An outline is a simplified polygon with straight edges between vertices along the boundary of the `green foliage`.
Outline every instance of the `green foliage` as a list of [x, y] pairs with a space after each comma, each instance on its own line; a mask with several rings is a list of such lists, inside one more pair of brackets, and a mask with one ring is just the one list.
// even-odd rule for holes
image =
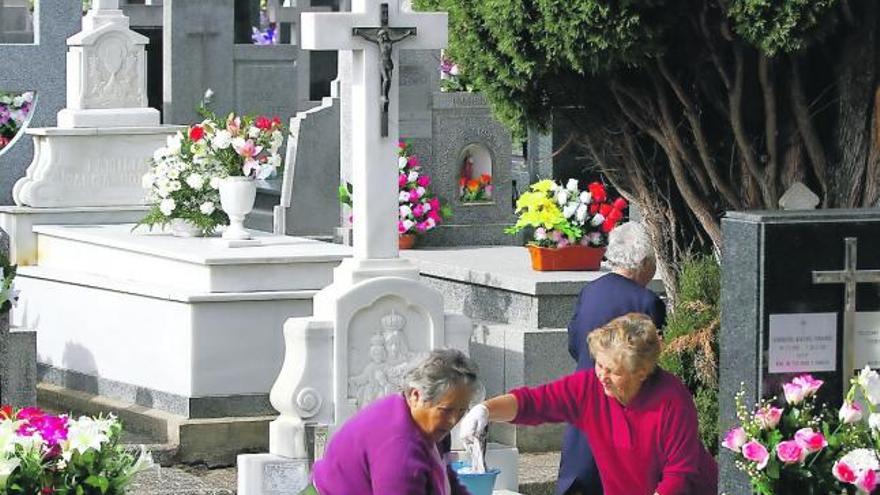
[[839, 0], [737, 0], [730, 3], [728, 14], [732, 21], [738, 34], [770, 56], [780, 53], [789, 53], [803, 49], [813, 37], [822, 34], [823, 19]]
[[679, 281], [679, 298], [663, 330], [664, 350], [659, 362], [661, 367], [681, 378], [694, 396], [698, 412], [700, 437], [708, 449], [713, 453], [717, 453], [718, 431], [717, 365], [718, 353], [717, 333], [720, 321], [720, 267], [713, 257], [703, 255], [686, 258], [682, 265]]
[[8, 313], [11, 309], [18, 297], [18, 293], [14, 286], [14, 281], [17, 271], [17, 265], [11, 264], [6, 255], [0, 254], [0, 314]]

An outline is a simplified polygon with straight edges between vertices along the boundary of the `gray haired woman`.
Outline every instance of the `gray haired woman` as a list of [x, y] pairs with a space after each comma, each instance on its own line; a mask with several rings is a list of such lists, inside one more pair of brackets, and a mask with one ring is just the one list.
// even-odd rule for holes
[[405, 375], [403, 393], [390, 395], [373, 402], [347, 421], [332, 437], [322, 459], [315, 463], [312, 484], [300, 494], [340, 495], [344, 494], [447, 495], [469, 494], [460, 484], [453, 471], [446, 466], [438, 449], [438, 442], [444, 440], [468, 409], [479, 387], [476, 364], [458, 350], [444, 349], [430, 352], [426, 359]]

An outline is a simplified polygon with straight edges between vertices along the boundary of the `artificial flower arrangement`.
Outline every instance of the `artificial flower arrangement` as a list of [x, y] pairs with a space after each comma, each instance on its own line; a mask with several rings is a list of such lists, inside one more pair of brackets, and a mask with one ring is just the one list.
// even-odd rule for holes
[[[740, 425], [727, 432], [722, 442], [722, 446], [736, 453], [736, 466], [749, 476], [751, 485], [757, 493], [765, 495], [798, 494], [869, 494], [874, 492], [880, 480], [880, 460], [877, 455], [880, 444], [880, 414], [877, 409], [880, 399], [880, 375], [866, 366], [854, 380], [840, 409], [835, 412], [816, 402], [816, 393], [824, 383], [808, 375], [802, 375], [783, 385], [784, 404], [780, 404], [774, 399], [760, 401], [752, 412], [743, 403], [744, 391], [736, 396], [737, 415]], [[857, 400], [859, 395], [863, 396], [865, 407]], [[867, 412], [867, 425], [863, 420]]]
[[147, 199], [150, 209], [146, 217], [138, 224], [164, 226], [177, 219], [188, 222], [197, 228], [202, 235], [210, 235], [219, 226], [228, 223], [228, 216], [221, 210], [219, 190], [221, 179], [232, 176], [242, 176], [258, 179], [266, 179], [277, 173], [281, 166], [282, 160], [279, 151], [284, 139], [283, 128], [279, 117], [270, 118], [263, 116], [238, 116], [232, 113], [222, 119], [208, 109], [213, 92], [208, 89], [198, 111], [204, 120], [169, 137], [165, 146], [154, 151], [151, 169], [144, 175], [142, 185], [148, 192]]
[[546, 179], [530, 185], [528, 190], [519, 197], [516, 203], [517, 223], [504, 231], [509, 234], [515, 234], [527, 227], [534, 228], [533, 237], [529, 244], [547, 248], [561, 248], [573, 245], [599, 247], [607, 245], [607, 236], [623, 218], [627, 203], [623, 198], [610, 199], [603, 184], [596, 182], [590, 183], [585, 190], [580, 189], [579, 180], [569, 179], [565, 186], [550, 179]]
[[440, 65], [440, 92], [470, 92], [474, 91], [474, 87], [461, 72], [459, 66], [447, 55], [445, 51], [442, 51]]
[[18, 94], [11, 94], [0, 91], [0, 150], [7, 146], [15, 137], [26, 120], [31, 111], [34, 98], [34, 92], [28, 91]]
[[[443, 220], [451, 217], [451, 209], [446, 205], [442, 205], [440, 200], [429, 189], [431, 178], [426, 174], [422, 173], [418, 156], [411, 153], [411, 145], [401, 140], [398, 145], [398, 200], [399, 206], [398, 231], [399, 235], [412, 234], [421, 234], [429, 231], [441, 224]], [[339, 198], [342, 203], [352, 207], [353, 203], [351, 185], [347, 183], [339, 187]]]
[[472, 157], [468, 154], [464, 160], [461, 176], [459, 179], [459, 201], [466, 202], [486, 201], [491, 200], [493, 188], [492, 182], [492, 178], [490, 174], [480, 174], [479, 178], [474, 178], [473, 168], [474, 166]]
[[113, 416], [93, 418], [84, 416], [74, 419], [64, 414], [52, 415], [32, 406], [17, 411], [5, 405], [0, 411], [0, 488], [4, 494], [109, 495], [123, 495], [135, 474], [153, 466], [152, 456], [143, 449], [132, 451], [120, 445], [121, 423]]

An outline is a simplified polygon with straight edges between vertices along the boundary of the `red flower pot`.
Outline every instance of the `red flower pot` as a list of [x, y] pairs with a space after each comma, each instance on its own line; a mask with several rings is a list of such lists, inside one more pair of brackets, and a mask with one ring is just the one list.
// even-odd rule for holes
[[531, 258], [532, 268], [537, 271], [583, 271], [598, 270], [606, 247], [593, 247], [576, 245], [559, 248], [547, 248], [531, 245], [527, 245]]
[[399, 234], [398, 246], [400, 250], [409, 249], [413, 248], [416, 241], [416, 234]]

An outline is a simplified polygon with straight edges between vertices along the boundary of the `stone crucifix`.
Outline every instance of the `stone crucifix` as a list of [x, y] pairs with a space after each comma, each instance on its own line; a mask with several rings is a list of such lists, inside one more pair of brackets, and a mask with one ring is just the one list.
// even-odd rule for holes
[[381, 2], [377, 0], [352, 0], [351, 12], [327, 13], [302, 13], [302, 49], [352, 51], [351, 120], [348, 124], [352, 131], [352, 178], [354, 203], [353, 216], [353, 252], [355, 260], [385, 260], [398, 258], [398, 217], [397, 158], [399, 130], [398, 103], [398, 85], [392, 71], [400, 49], [439, 49], [447, 44], [447, 15], [443, 13], [415, 13], [401, 11], [399, 0]]
[[845, 241], [845, 251], [844, 266], [843, 270], [827, 271], [812, 271], [813, 284], [845, 284], [844, 298], [843, 327], [843, 366], [842, 391], [846, 395], [855, 367], [855, 351], [854, 347], [856, 308], [856, 286], [860, 283], [880, 283], [880, 270], [857, 270], [857, 238], [847, 237]]

